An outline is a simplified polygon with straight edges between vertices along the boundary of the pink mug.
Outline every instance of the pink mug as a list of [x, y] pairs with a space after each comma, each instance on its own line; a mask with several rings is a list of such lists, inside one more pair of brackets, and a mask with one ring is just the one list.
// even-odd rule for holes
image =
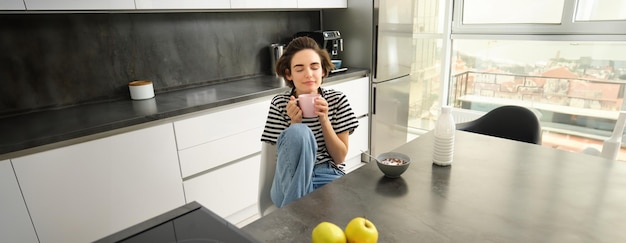
[[315, 98], [320, 97], [320, 95], [318, 94], [302, 94], [298, 96], [298, 102], [299, 106], [302, 111], [302, 116], [306, 118], [309, 118], [316, 117], [314, 106], [315, 102]]

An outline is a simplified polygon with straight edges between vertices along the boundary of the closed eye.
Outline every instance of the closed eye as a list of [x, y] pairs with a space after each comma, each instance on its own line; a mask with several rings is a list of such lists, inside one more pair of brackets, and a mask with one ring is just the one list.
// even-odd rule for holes
[[298, 64], [293, 67], [294, 71], [299, 72], [303, 71], [304, 69], [304, 65], [300, 64]]
[[[301, 64], [295, 64], [293, 68], [295, 72], [301, 72], [305, 70], [305, 65]], [[316, 62], [309, 64], [309, 68], [312, 70], [317, 70], [321, 68], [321, 64]]]

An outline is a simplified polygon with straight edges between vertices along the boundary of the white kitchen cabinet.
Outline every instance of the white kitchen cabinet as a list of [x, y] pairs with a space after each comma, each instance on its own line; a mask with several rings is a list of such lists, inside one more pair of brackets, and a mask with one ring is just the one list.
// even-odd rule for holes
[[214, 109], [174, 122], [181, 170], [186, 198], [187, 202], [196, 201], [234, 224], [238, 223], [257, 214], [257, 206], [258, 182], [260, 167], [261, 137], [272, 96], [249, 101], [243, 102]]
[[183, 178], [208, 170], [234, 160], [259, 152], [261, 148], [260, 138], [267, 114], [271, 98], [267, 97], [240, 104], [222, 107], [194, 117], [174, 122], [174, 126], [176, 133], [176, 139], [178, 147], [181, 170]]
[[27, 210], [14, 173], [13, 168], [9, 160], [0, 161], [0, 242], [38, 242], [34, 229]]
[[355, 169], [363, 165], [361, 155], [362, 151], [368, 151], [369, 139], [369, 121], [367, 116], [359, 118], [359, 127], [350, 135], [349, 142], [349, 148], [345, 163], [345, 171], [349, 173]]
[[347, 1], [349, 0], [298, 0], [298, 8], [310, 8], [314, 9], [321, 8], [347, 8]]
[[171, 0], [23, 0], [3, 0], [0, 4], [0, 10], [132, 10], [136, 9], [141, 10], [150, 10], [148, 9], [160, 10], [208, 9], [314, 9], [337, 8], [347, 8], [347, 0], [177, 0], [179, 1]]
[[298, 7], [298, 2], [295, 0], [231, 0], [231, 8], [234, 9], [277, 9], [292, 8], [294, 9]]
[[230, 0], [135, 0], [136, 8], [139, 9], [230, 9]]
[[347, 97], [354, 112], [357, 117], [360, 117], [368, 114], [369, 110], [369, 77], [363, 77], [347, 81], [338, 81], [337, 83], [333, 83], [327, 84], [323, 86], [324, 88], [337, 90], [343, 92]]
[[41, 242], [90, 242], [111, 234], [185, 204], [172, 123], [147, 128], [112, 136], [12, 159], [13, 165], [36, 231]]
[[135, 4], [134, 0], [24, 0], [25, 5], [27, 10], [124, 10], [135, 9]]
[[254, 216], [257, 212], [258, 185], [260, 165], [260, 156], [257, 152], [256, 156], [249, 157], [242, 160], [231, 163], [221, 168], [193, 178], [185, 181], [184, 184], [187, 202], [196, 201], [232, 223], [236, 224], [247, 218]]
[[181, 166], [182, 177], [185, 178], [219, 166], [228, 162], [259, 152], [261, 148], [260, 138], [263, 130], [263, 125], [258, 127], [220, 139], [179, 151], [179, 158]]
[[361, 165], [361, 151], [368, 151], [369, 137], [369, 122], [368, 118], [369, 106], [369, 77], [363, 77], [346, 81], [340, 81], [323, 86], [328, 89], [334, 89], [343, 92], [346, 96], [355, 114], [359, 120], [359, 126], [350, 137], [349, 148], [345, 163], [345, 170], [349, 172], [357, 168]]
[[247, 102], [243, 102], [233, 105], [225, 106], [208, 111], [201, 115], [174, 122], [174, 126], [176, 133], [176, 137], [178, 149], [182, 150], [205, 143], [222, 138], [246, 131], [255, 127], [264, 126], [271, 98], [270, 97]]
[[235, 9], [239, 8], [243, 9], [247, 8], [262, 9], [289, 8], [321, 9], [324, 8], [347, 8], [347, 0], [264, 0], [231, 0], [231, 8]]
[[4, 0], [0, 1], [0, 10], [26, 10], [25, 5], [23, 0]]

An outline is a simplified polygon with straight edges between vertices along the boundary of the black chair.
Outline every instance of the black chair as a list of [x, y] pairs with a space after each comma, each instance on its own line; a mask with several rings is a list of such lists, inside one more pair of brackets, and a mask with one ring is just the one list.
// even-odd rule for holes
[[490, 111], [476, 120], [457, 124], [457, 130], [472, 132], [487, 135], [509, 139], [530, 143], [541, 144], [541, 136], [542, 132], [540, 123], [536, 115], [530, 110], [524, 107], [518, 106], [501, 106]]

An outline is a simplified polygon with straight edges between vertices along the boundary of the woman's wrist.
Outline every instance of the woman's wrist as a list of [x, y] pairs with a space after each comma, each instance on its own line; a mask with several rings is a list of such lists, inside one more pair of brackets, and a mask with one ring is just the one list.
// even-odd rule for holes
[[290, 124], [295, 124], [302, 123], [302, 119], [300, 118], [301, 119], [293, 118], [295, 119], [290, 119]]

